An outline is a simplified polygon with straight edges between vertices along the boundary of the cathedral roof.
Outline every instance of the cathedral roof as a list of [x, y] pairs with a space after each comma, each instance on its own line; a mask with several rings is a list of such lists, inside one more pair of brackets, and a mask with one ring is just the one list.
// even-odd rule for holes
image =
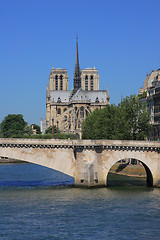
[[105, 91], [98, 91], [100, 90], [94, 91], [87, 91], [83, 90], [80, 88], [73, 96], [70, 100], [73, 101], [83, 101], [96, 102], [94, 101], [98, 100], [98, 102], [106, 102], [107, 94], [107, 92]]
[[101, 103], [106, 102], [107, 96], [107, 91], [101, 90], [103, 91], [96, 90], [98, 91], [86, 91], [79, 88], [75, 94], [70, 98], [71, 91], [61, 91], [63, 90], [57, 91], [50, 91], [51, 101], [52, 102], [64, 103], [71, 102], [77, 102], [81, 101], [81, 102], [85, 101], [85, 102], [87, 101], [92, 103], [97, 102]]
[[52, 102], [58, 102], [56, 101], [60, 100], [60, 102], [65, 102], [63, 103], [68, 102], [69, 102], [70, 93], [69, 89], [68, 91], [64, 90], [65, 91], [61, 90], [59, 91], [50, 91], [51, 101]]

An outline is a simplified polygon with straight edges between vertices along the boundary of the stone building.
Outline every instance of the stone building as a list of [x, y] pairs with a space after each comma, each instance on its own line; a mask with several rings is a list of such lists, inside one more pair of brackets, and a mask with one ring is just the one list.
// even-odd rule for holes
[[80, 70], [79, 62], [78, 43], [78, 39], [76, 42], [76, 59], [74, 73], [73, 89], [68, 91], [68, 75], [66, 69], [52, 68], [49, 77], [49, 83], [47, 87], [46, 106], [46, 127], [54, 125], [58, 126], [61, 132], [68, 133], [73, 133], [77, 135], [77, 137], [81, 138], [81, 126], [86, 116], [96, 109], [104, 108], [110, 101], [108, 86], [106, 90], [99, 90], [99, 77], [98, 70], [94, 68], [88, 68]]
[[159, 69], [156, 71], [153, 70], [149, 75], [148, 73], [144, 82], [144, 87], [142, 88], [140, 88], [139, 94], [143, 96], [143, 98], [147, 103], [147, 104], [149, 111], [150, 117], [150, 121], [153, 126], [153, 127], [150, 138], [152, 140], [159, 140], [160, 142], [160, 69]]

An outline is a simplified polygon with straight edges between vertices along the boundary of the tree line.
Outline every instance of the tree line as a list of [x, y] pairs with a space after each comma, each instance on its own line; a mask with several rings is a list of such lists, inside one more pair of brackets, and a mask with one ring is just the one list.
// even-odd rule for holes
[[82, 139], [101, 139], [124, 140], [145, 140], [149, 134], [152, 126], [149, 122], [150, 118], [147, 107], [145, 102], [141, 100], [135, 95], [132, 95], [123, 99], [117, 106], [113, 104], [109, 105], [102, 109], [96, 110], [87, 116], [86, 120], [82, 123]]
[[[19, 114], [8, 114], [1, 123], [0, 126], [0, 137], [5, 138], [25, 138], [44, 139], [51, 139], [52, 137], [52, 127], [49, 127], [47, 130], [46, 128], [45, 134], [41, 134], [40, 128], [38, 125], [34, 124], [29, 125], [24, 119], [23, 115]], [[76, 139], [76, 136], [73, 134], [69, 134], [61, 133], [59, 129], [58, 130], [56, 126], [54, 126], [54, 138], [64, 139], [68, 139], [68, 138], [72, 139]]]
[[37, 134], [41, 134], [40, 128], [38, 125], [34, 124], [28, 125], [28, 123], [24, 120], [23, 115], [19, 114], [8, 114], [1, 123], [0, 126], [0, 136], [6, 138], [13, 138], [17, 137], [30, 136], [33, 134], [33, 130], [36, 131]]
[[[146, 104], [135, 95], [132, 95], [123, 99], [117, 106], [113, 104], [109, 105], [102, 109], [98, 109], [92, 112], [85, 120], [82, 125], [82, 139], [96, 139], [129, 140], [145, 140], [149, 134], [152, 126], [149, 122], [150, 118]], [[41, 134], [40, 127], [35, 124], [28, 125], [21, 114], [10, 114], [4, 118], [0, 125], [0, 137], [9, 138], [37, 138], [48, 139], [52, 138], [52, 127], [50, 127], [46, 130], [45, 134]], [[76, 139], [76, 135], [70, 134], [61, 133], [59, 129], [54, 125], [54, 138], [65, 139]], [[33, 135], [33, 130], [37, 132]]]

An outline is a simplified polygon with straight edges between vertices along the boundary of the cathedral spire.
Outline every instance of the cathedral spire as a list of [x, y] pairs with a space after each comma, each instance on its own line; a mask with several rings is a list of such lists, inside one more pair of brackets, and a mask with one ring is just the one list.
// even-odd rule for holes
[[78, 46], [78, 36], [76, 39], [76, 60], [75, 64], [74, 77], [74, 92], [76, 92], [81, 86], [81, 76], [80, 76], [81, 74], [79, 65], [79, 61]]
[[78, 35], [76, 38], [76, 61], [75, 66], [78, 66], [79, 68], [79, 60], [78, 47]]

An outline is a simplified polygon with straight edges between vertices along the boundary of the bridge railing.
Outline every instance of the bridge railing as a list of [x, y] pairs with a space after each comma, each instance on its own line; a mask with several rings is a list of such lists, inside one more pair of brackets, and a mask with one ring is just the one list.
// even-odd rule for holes
[[94, 149], [105, 150], [103, 149], [110, 150], [120, 150], [125, 151], [123, 150], [138, 151], [152, 151], [159, 152], [160, 154], [160, 144], [159, 142], [139, 141], [132, 141], [112, 140], [69, 140], [63, 139], [65, 140], [59, 139], [19, 139], [11, 138], [13, 139], [7, 138], [0, 138], [0, 147], [18, 147], [23, 148], [21, 147], [46, 148], [69, 148]]

